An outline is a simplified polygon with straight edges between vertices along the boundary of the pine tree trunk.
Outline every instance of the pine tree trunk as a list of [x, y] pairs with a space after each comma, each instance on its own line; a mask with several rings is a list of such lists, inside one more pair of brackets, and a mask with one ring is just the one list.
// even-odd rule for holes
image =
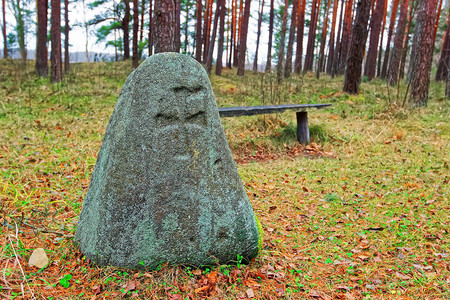
[[141, 16], [139, 30], [140, 31], [139, 38], [139, 43], [142, 43], [143, 41], [144, 23], [145, 8], [145, 4], [146, 0], [141, 0], [141, 5], [140, 18]]
[[178, 52], [179, 54], [181, 47], [181, 0], [174, 0], [175, 6], [175, 29], [174, 27], [175, 33], [175, 42], [174, 40], [175, 48], [175, 52]]
[[124, 17], [122, 21], [123, 38], [124, 48], [124, 54], [123, 59], [126, 60], [130, 58], [130, 51], [129, 32], [130, 12], [130, 7], [129, 0], [124, 0], [125, 6], [125, 13]]
[[296, 26], [297, 16], [298, 4], [298, 0], [293, 0], [292, 7], [291, 21], [289, 34], [289, 38], [287, 47], [286, 64], [285, 62], [284, 76], [285, 78], [289, 78], [292, 71], [293, 46], [295, 37]]
[[133, 50], [132, 65], [133, 69], [136, 69], [139, 65], [138, 46], [139, 18], [138, 0], [133, 0], [133, 47], [132, 52]]
[[148, 52], [149, 58], [153, 53], [153, 41], [154, 31], [153, 12], [153, 4], [152, 0], [149, 0], [149, 24], [148, 43]]
[[440, 17], [442, 6], [443, 0], [440, 0], [437, 13], [436, 19], [434, 27], [434, 31], [433, 35], [434, 41], [436, 38], [437, 32], [439, 24]]
[[39, 77], [48, 77], [48, 61], [47, 38], [47, 20], [48, 0], [37, 0], [37, 34], [36, 57], [35, 70]]
[[443, 38], [437, 70], [436, 75], [436, 81], [442, 81], [447, 80], [448, 75], [450, 66], [449, 64], [450, 60], [450, 6], [448, 9], [447, 17], [446, 22], [447, 20], [447, 27], [445, 32]]
[[69, 0], [64, 0], [65, 10], [65, 26], [64, 30], [65, 42], [65, 47], [64, 72], [67, 73], [70, 71], [70, 64], [69, 45], [69, 32], [70, 28], [69, 21], [69, 10], [68, 8], [69, 4]]
[[215, 42], [216, 38], [218, 23], [219, 16], [221, 8], [220, 7], [220, 0], [217, 0], [216, 10], [215, 10], [213, 27], [211, 39], [209, 46], [206, 63], [206, 69], [208, 74], [211, 74], [212, 63], [212, 59], [213, 55]]
[[414, 9], [414, 2], [416, 1], [410, 1], [410, 6], [408, 18], [408, 22], [406, 32], [404, 37], [403, 46], [404, 51], [403, 52], [401, 62], [399, 75], [399, 79], [403, 79], [404, 77], [405, 71], [406, 59], [408, 52], [408, 46], [410, 35], [411, 25], [413, 17]]
[[265, 72], [269, 72], [271, 69], [272, 48], [273, 36], [274, 16], [274, 0], [271, 0], [270, 12], [269, 19], [269, 37], [268, 46], [267, 57], [266, 61]]
[[223, 57], [224, 43], [225, 23], [226, 5], [225, 0], [217, 0], [220, 4], [219, 23], [219, 32], [218, 49], [216, 65], [215, 72], [216, 75], [220, 76], [223, 66]]
[[298, 11], [297, 32], [296, 57], [295, 59], [294, 68], [294, 72], [298, 74], [302, 71], [303, 48], [303, 40], [304, 30], [305, 16], [306, 0], [299, 0], [298, 3]]
[[361, 80], [362, 68], [362, 63], [364, 56], [365, 48], [368, 32], [368, 23], [370, 14], [371, 0], [360, 0], [357, 5], [357, 9], [353, 28], [352, 35], [345, 74], [345, 78], [343, 91], [352, 94], [357, 94]]
[[328, 19], [331, 0], [328, 0], [327, 6], [325, 14], [325, 19], [324, 23], [322, 27], [321, 40], [319, 54], [318, 67], [316, 71], [316, 77], [318, 80], [320, 76], [320, 72], [322, 72], [325, 58], [324, 59], [325, 50], [325, 46], [327, 34]]
[[61, 4], [60, 0], [51, 0], [51, 68], [50, 79], [52, 83], [59, 82], [62, 80], [62, 72], [61, 39]]
[[438, 0], [421, 0], [419, 4], [416, 27], [412, 45], [413, 45], [411, 61], [411, 78], [410, 87], [411, 91], [409, 101], [413, 106], [426, 106], [428, 102], [428, 92], [430, 80], [430, 74], [434, 44], [434, 38], [433, 33], [436, 17], [436, 11], [438, 3]]
[[247, 43], [248, 27], [250, 14], [250, 10], [251, 0], [245, 0], [245, 4], [243, 21], [242, 24], [240, 40], [239, 45], [238, 68], [237, 73], [238, 76], [244, 76], [245, 66], [245, 60]]
[[341, 51], [341, 42], [342, 36], [341, 38], [341, 33], [343, 22], [343, 10], [345, 5], [344, 4], [345, 0], [342, 0], [340, 12], [339, 24], [338, 28], [338, 32], [336, 40], [336, 44], [334, 52], [334, 56], [332, 59], [332, 66], [331, 77], [334, 78], [338, 71], [339, 61], [339, 55]]
[[2, 28], [3, 42], [3, 57], [6, 58], [8, 57], [7, 39], [6, 28], [6, 4], [5, 0], [2, 1], [2, 6], [3, 24]]
[[155, 34], [154, 39], [155, 49], [155, 53], [168, 52], [176, 52], [175, 37], [175, 28], [176, 24], [175, 15], [175, 5], [174, 0], [160, 0], [156, 1], [155, 0], [155, 4], [154, 11], [155, 9], [154, 27]]
[[327, 60], [326, 72], [331, 75], [332, 69], [333, 60], [335, 49], [335, 32], [337, 16], [337, 12], [339, 1], [340, 0], [334, 0], [333, 7], [333, 15], [331, 29], [329, 43], [328, 59]]
[[202, 11], [203, 9], [202, 0], [197, 0], [196, 7], [196, 55], [195, 57], [198, 62], [201, 62], [202, 52], [203, 39], [202, 38]]
[[207, 0], [206, 3], [204, 19], [203, 36], [203, 43], [204, 43], [202, 62], [206, 62], [209, 47], [210, 37], [211, 25], [212, 17], [211, 19], [212, 12], [212, 8], [213, 0]]
[[382, 61], [383, 46], [384, 34], [386, 24], [387, 14], [387, 10], [388, 6], [386, 2], [385, 7], [385, 8], [383, 16], [383, 23], [381, 28], [380, 39], [379, 47], [378, 51], [377, 70], [377, 77], [381, 77]]
[[307, 47], [306, 52], [304, 68], [304, 72], [311, 71], [312, 71], [313, 67], [314, 58], [314, 54], [316, 35], [317, 24], [321, 0], [313, 0], [311, 10], [311, 20], [309, 28]]
[[405, 33], [406, 23], [408, 12], [408, 8], [409, 0], [402, 0], [402, 4], [401, 4], [399, 17], [397, 25], [396, 32], [394, 40], [394, 45], [391, 56], [389, 66], [389, 84], [393, 85], [397, 84], [399, 73], [400, 64], [403, 51], [407, 51], [403, 47], [403, 42]]
[[348, 48], [350, 40], [351, 29], [352, 25], [352, 16], [353, 0], [348, 0], [345, 10], [343, 28], [342, 32], [342, 36], [340, 44], [339, 63], [337, 73], [342, 75], [345, 69], [348, 51]]
[[383, 68], [382, 66], [381, 78], [386, 78], [387, 74], [387, 67], [389, 59], [390, 51], [391, 46], [390, 46], [394, 28], [395, 24], [396, 16], [398, 8], [399, 0], [393, 0], [393, 4], [391, 12], [390, 25], [389, 24], [388, 36], [385, 53], [384, 52]]
[[[235, 40], [233, 62], [233, 66], [238, 66], [238, 58], [240, 49], [241, 35], [243, 19], [244, 9], [243, 0], [240, 0], [239, 15], [239, 19], [237, 23], [237, 35]], [[237, 6], [236, 9], [237, 11]]]
[[253, 67], [253, 71], [256, 72], [258, 71], [258, 56], [259, 46], [261, 31], [261, 27], [263, 15], [264, 1], [265, 0], [262, 0], [259, 7], [261, 7], [259, 9], [258, 16], [259, 14], [258, 21], [257, 38], [256, 43], [256, 47], [254, 60]]
[[278, 57], [277, 70], [277, 81], [279, 84], [282, 82], [283, 76], [284, 53], [285, 49], [285, 41], [287, 26], [287, 17], [289, 2], [289, 0], [285, 0], [285, 3], [283, 15], [283, 19], [282, 28], [280, 36], [280, 41]]
[[231, 26], [230, 33], [231, 39], [230, 37], [229, 55], [227, 65], [230, 70], [232, 67], [232, 60], [234, 56], [235, 47], [234, 46], [235, 41], [236, 37], [236, 6], [237, 0], [231, 0]]
[[383, 20], [383, 16], [385, 9], [386, 4], [386, 0], [378, 0], [376, 6], [375, 11], [371, 19], [370, 26], [370, 32], [369, 47], [367, 52], [366, 61], [364, 73], [370, 81], [375, 77], [376, 73], [376, 67], [378, 44], [380, 35], [381, 27]]

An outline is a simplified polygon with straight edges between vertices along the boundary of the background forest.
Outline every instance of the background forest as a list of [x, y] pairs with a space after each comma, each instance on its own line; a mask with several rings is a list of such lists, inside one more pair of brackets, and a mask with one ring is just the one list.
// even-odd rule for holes
[[[445, 299], [450, 298], [449, 217], [450, 74], [449, 2], [441, 0], [222, 0], [174, 1], [108, 0], [90, 1], [2, 0], [3, 57], [0, 61], [0, 264], [0, 297], [7, 299], [101, 299], [105, 298], [176, 299]], [[299, 103], [332, 103], [331, 107], [310, 113], [311, 145], [300, 145], [296, 139], [295, 117], [289, 113], [221, 119], [248, 196], [264, 230], [263, 251], [247, 266], [238, 256], [232, 265], [204, 266], [198, 269], [190, 266], [169, 267], [163, 264], [155, 271], [97, 267], [88, 263], [73, 244], [73, 235], [108, 121], [126, 77], [148, 56], [165, 51], [187, 53], [202, 63], [210, 75], [218, 106], [242, 106]], [[27, 265], [31, 254], [38, 247], [43, 247], [50, 261], [41, 270]], [[82, 51], [86, 62], [71, 62], [71, 51]]]

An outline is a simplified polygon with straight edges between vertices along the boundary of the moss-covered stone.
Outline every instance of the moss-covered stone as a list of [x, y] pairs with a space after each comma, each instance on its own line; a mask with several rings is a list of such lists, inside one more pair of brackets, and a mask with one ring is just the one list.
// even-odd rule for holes
[[253, 211], [239, 176], [221, 124], [214, 96], [204, 67], [188, 56], [172, 53], [161, 53], [149, 58], [127, 78], [108, 125], [79, 220], [75, 240], [86, 257], [98, 264], [138, 268], [146, 267], [155, 268], [161, 263], [199, 265], [233, 262], [238, 254], [246, 259], [252, 259], [258, 252], [258, 228]]

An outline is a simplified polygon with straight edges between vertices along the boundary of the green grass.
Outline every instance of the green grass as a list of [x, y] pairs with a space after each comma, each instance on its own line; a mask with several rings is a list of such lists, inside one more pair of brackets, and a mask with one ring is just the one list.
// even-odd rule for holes
[[[333, 103], [332, 108], [309, 112], [312, 145], [305, 147], [296, 142], [295, 113], [221, 119], [247, 193], [264, 230], [264, 241], [261, 254], [248, 266], [218, 266], [208, 270], [162, 266], [157, 273], [90, 266], [72, 245], [72, 238], [106, 126], [123, 83], [131, 70], [129, 63], [73, 64], [71, 73], [60, 84], [52, 85], [48, 79], [36, 79], [31, 64], [18, 70], [15, 62], [0, 59], [0, 181], [2, 251], [0, 261], [4, 282], [0, 284], [0, 293], [10, 298], [21, 296], [22, 288], [26, 296], [53, 298], [88, 299], [95, 294], [114, 298], [135, 293], [141, 298], [164, 298], [174, 294], [216, 297], [220, 299], [235, 299], [251, 288], [259, 299], [266, 294], [288, 299], [295, 299], [321, 296], [338, 297], [347, 294], [357, 298], [423, 298], [444, 299], [450, 297], [449, 282], [449, 176], [450, 104], [443, 97], [443, 84], [431, 82], [429, 107], [416, 109], [402, 107], [406, 85], [390, 88], [381, 80], [362, 83], [360, 95], [348, 95], [341, 92], [343, 77], [332, 79], [325, 75], [317, 81], [312, 74], [294, 76], [277, 87], [273, 76], [249, 73], [243, 78], [237, 78], [234, 70], [226, 71], [222, 77], [212, 76], [211, 80], [219, 106], [291, 103]], [[46, 249], [51, 264], [43, 270], [32, 269], [26, 264], [31, 253], [37, 246]], [[27, 287], [18, 263], [24, 271]]]

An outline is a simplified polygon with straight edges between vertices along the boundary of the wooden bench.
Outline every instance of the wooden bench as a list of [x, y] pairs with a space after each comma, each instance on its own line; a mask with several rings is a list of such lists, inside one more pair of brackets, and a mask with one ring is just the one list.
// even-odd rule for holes
[[249, 116], [251, 115], [264, 114], [279, 113], [290, 110], [296, 112], [297, 122], [297, 138], [300, 143], [305, 144], [309, 144], [310, 140], [309, 126], [308, 123], [307, 110], [312, 109], [318, 109], [330, 106], [333, 104], [288, 104], [286, 105], [271, 105], [259, 106], [237, 107], [223, 107], [219, 108], [219, 113], [221, 117]]

